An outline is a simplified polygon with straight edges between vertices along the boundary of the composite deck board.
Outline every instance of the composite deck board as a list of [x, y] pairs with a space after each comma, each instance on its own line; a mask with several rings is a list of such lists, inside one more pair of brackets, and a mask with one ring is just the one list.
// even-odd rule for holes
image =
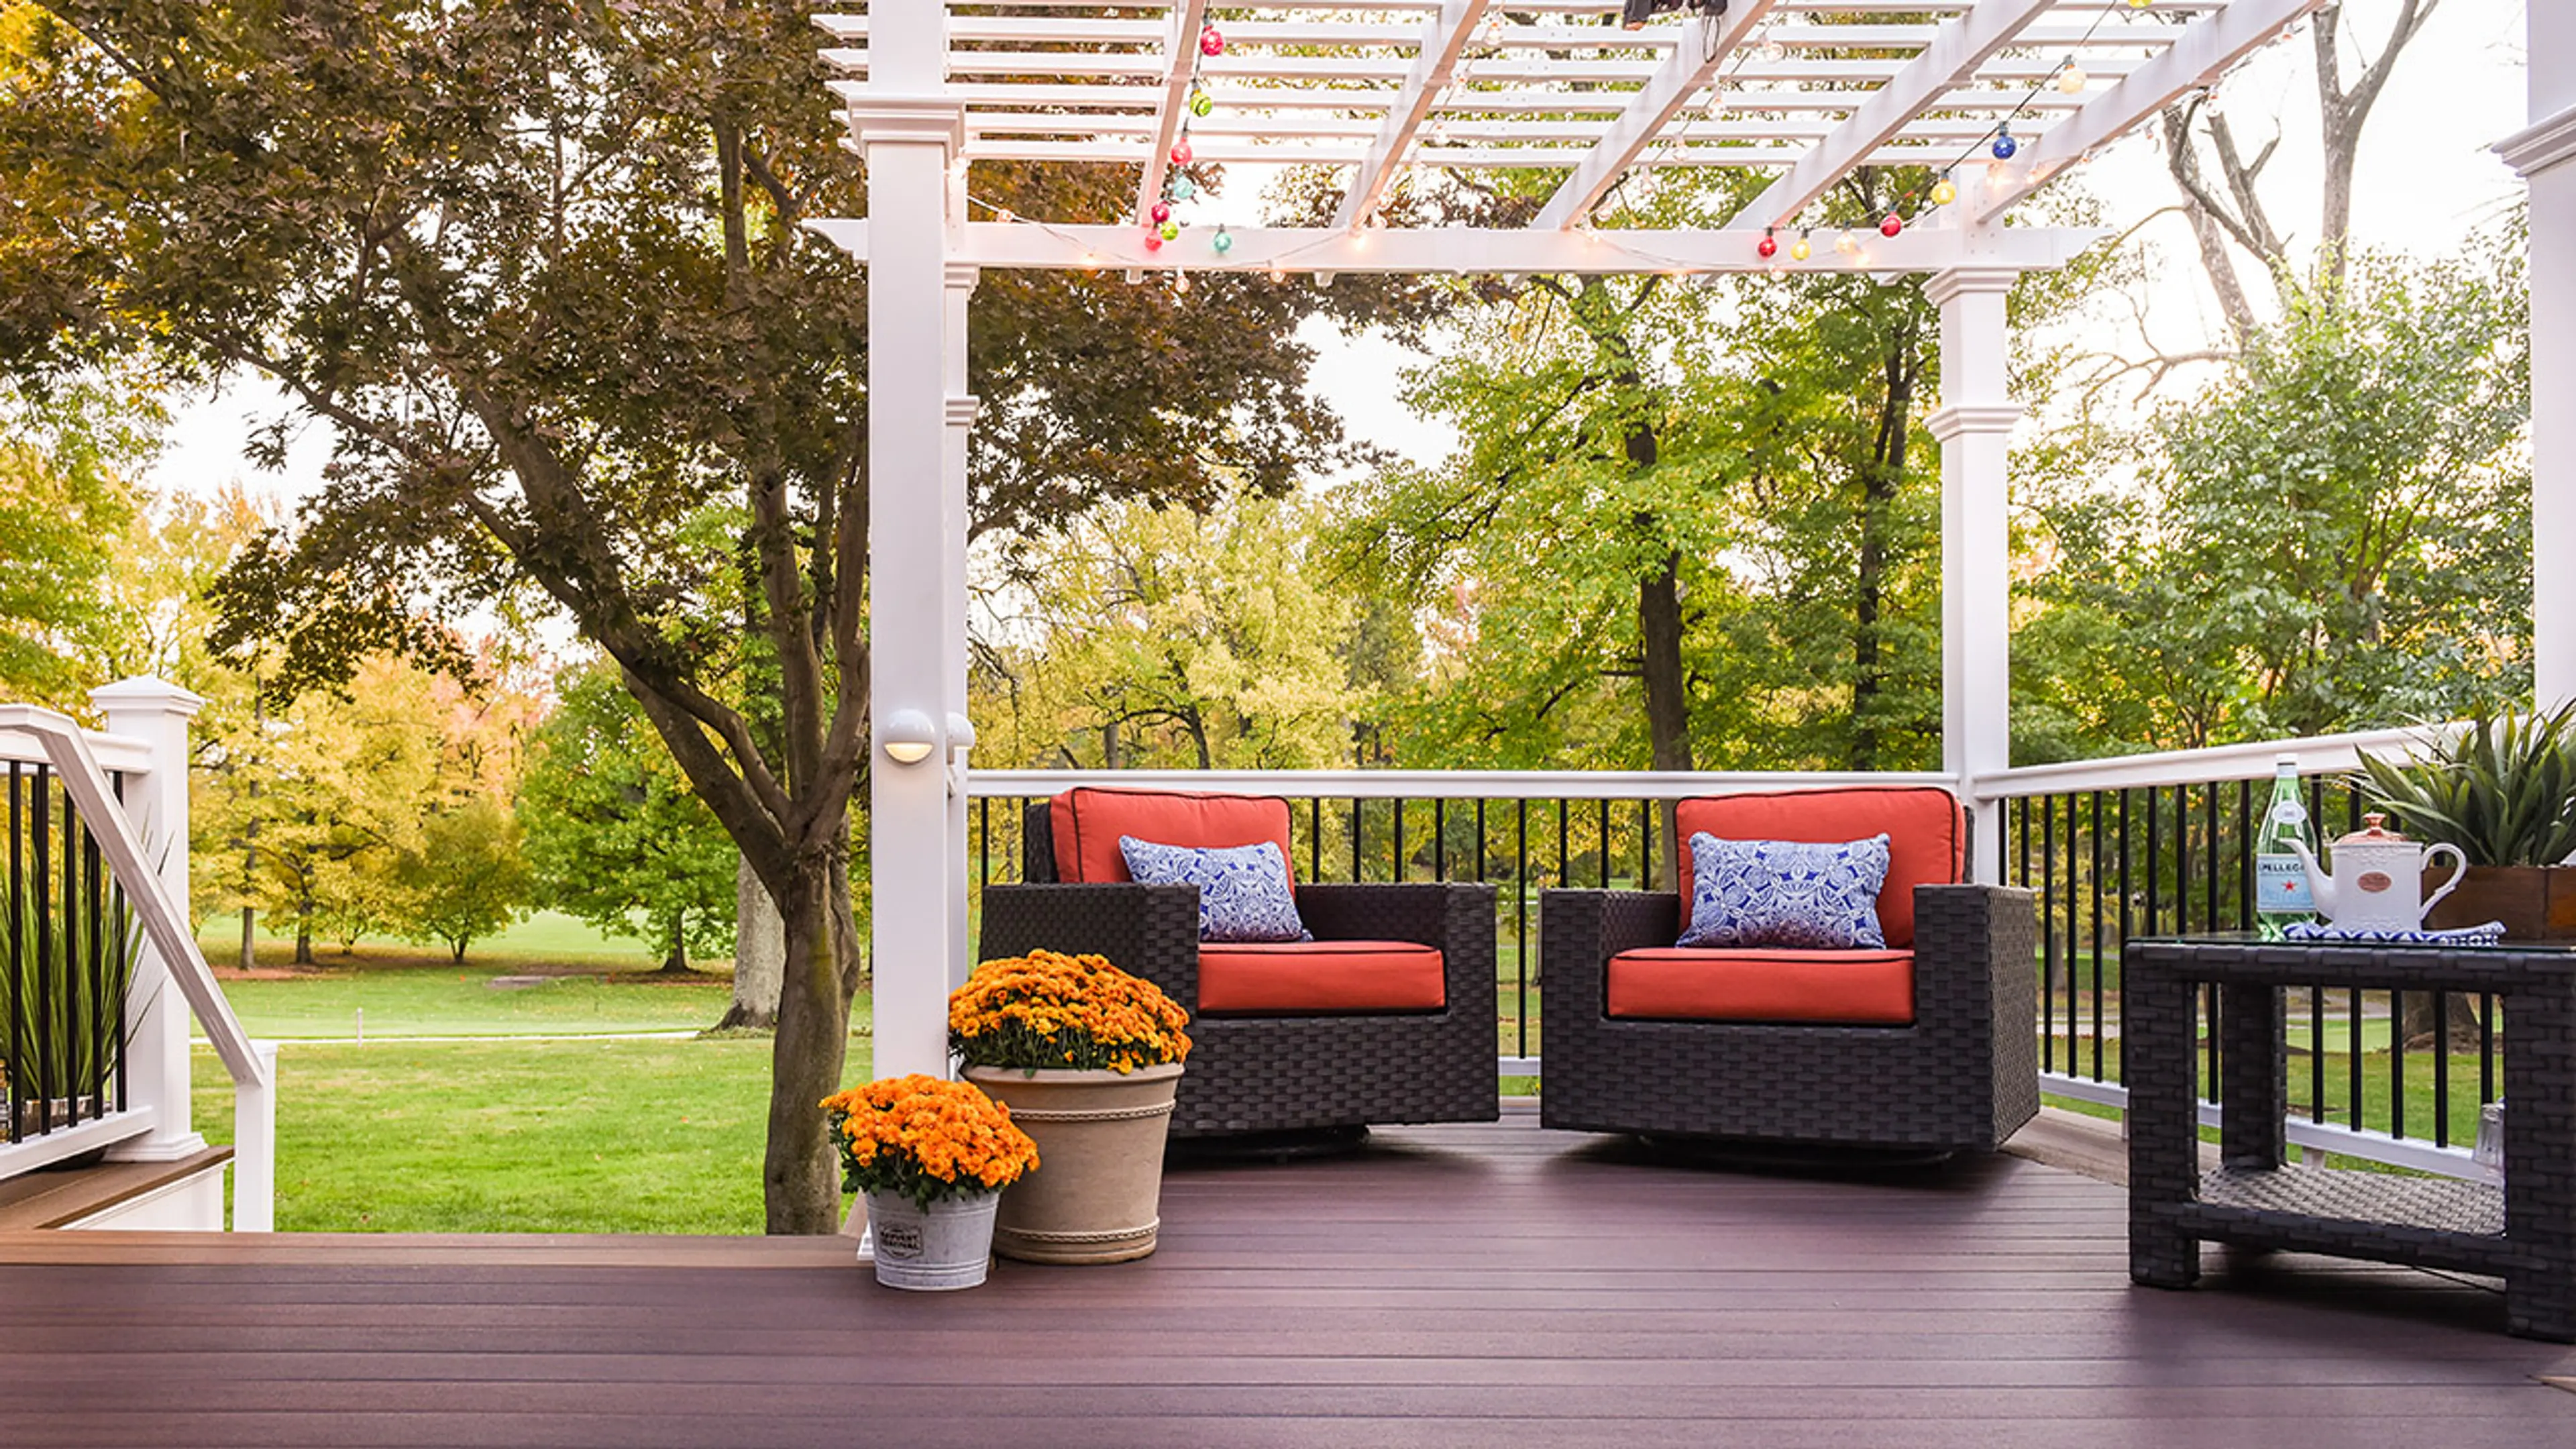
[[2576, 1397], [2540, 1381], [2576, 1373], [2576, 1352], [2503, 1336], [2501, 1295], [2483, 1281], [2295, 1255], [2256, 1260], [2211, 1249], [2203, 1288], [2171, 1294], [2128, 1284], [2123, 1191], [2015, 1158], [1887, 1177], [1820, 1178], [1663, 1160], [1621, 1144], [1546, 1132], [1520, 1112], [1497, 1124], [1385, 1130], [1366, 1154], [1330, 1161], [1186, 1166], [1167, 1183], [1163, 1250], [1145, 1263], [1087, 1270], [999, 1264], [986, 1288], [947, 1296], [880, 1290], [841, 1240], [0, 1234], [0, 1442], [9, 1445], [614, 1445], [1654, 1445], [2161, 1446], [2179, 1443], [2576, 1446]]

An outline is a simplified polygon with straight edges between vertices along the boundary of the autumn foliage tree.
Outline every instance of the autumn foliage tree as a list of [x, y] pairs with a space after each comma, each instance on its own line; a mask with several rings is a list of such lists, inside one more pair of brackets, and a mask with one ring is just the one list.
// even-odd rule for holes
[[[0, 113], [0, 363], [27, 374], [139, 347], [182, 376], [259, 370], [337, 435], [331, 488], [297, 522], [234, 567], [222, 596], [228, 639], [273, 641], [284, 692], [342, 677], [352, 660], [388, 646], [457, 663], [446, 623], [479, 606], [544, 599], [606, 653], [683, 770], [782, 909], [788, 942], [763, 1172], [772, 1231], [830, 1232], [840, 1208], [819, 1100], [839, 1085], [863, 963], [849, 885], [850, 803], [866, 758], [864, 277], [802, 223], [865, 210], [805, 6], [781, 0], [677, 0], [648, 6], [551, 0], [324, 0], [288, 6], [220, 0], [50, 0], [10, 6], [14, 56]], [[1274, 487], [1336, 446], [1329, 421], [1301, 390], [1309, 354], [1287, 338], [1317, 293], [1245, 276], [1177, 296], [1106, 275], [988, 277], [969, 362], [987, 413], [977, 450], [979, 530], [1125, 495], [1211, 498], [1220, 472]], [[1107, 220], [1133, 198], [1131, 171], [1055, 169], [1042, 178], [985, 169], [976, 188], [1031, 214]]]

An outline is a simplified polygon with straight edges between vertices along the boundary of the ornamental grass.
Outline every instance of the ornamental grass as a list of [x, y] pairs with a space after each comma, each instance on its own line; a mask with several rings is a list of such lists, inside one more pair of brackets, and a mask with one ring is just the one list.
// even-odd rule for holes
[[916, 1074], [873, 1081], [823, 1100], [844, 1167], [844, 1190], [899, 1194], [926, 1210], [934, 1201], [996, 1191], [1016, 1181], [1039, 1164], [1035, 1143], [1011, 1121], [1009, 1110], [971, 1084]]
[[1140, 1067], [1185, 1061], [1190, 1048], [1186, 1013], [1154, 984], [1116, 968], [1105, 957], [1037, 951], [1026, 956], [983, 962], [949, 1000], [950, 1049], [968, 1066], [1024, 1069], [1105, 1069], [1126, 1074]]

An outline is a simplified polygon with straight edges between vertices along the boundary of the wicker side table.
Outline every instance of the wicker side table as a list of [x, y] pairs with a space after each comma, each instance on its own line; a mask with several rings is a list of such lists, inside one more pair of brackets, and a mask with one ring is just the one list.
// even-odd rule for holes
[[[2197, 1281], [2202, 1241], [2311, 1252], [2495, 1276], [2504, 1280], [2509, 1332], [2529, 1337], [2576, 1343], [2576, 951], [2536, 947], [2409, 947], [2186, 938], [2133, 941], [2125, 948], [2123, 1022], [2129, 1095], [2131, 1277], [2140, 1284], [2181, 1289]], [[2502, 999], [2505, 1022], [2504, 1099], [2512, 1103], [2502, 1186], [2286, 1165], [2285, 986], [2492, 993]], [[2221, 1167], [2198, 1171], [2195, 1077], [2196, 986], [2219, 987]]]

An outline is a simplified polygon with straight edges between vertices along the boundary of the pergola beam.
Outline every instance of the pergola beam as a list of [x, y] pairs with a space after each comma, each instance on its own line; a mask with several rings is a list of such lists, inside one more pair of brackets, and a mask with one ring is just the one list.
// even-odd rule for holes
[[[1735, 272], [1895, 274], [1946, 271], [1966, 265], [2024, 270], [2057, 269], [2108, 233], [2095, 228], [2001, 228], [1973, 241], [1955, 228], [1919, 228], [1891, 239], [1866, 231], [1852, 254], [1821, 245], [1811, 260], [1797, 264], [1757, 256], [1758, 232], [1664, 229], [1453, 228], [1364, 230], [1331, 227], [1229, 228], [1232, 248], [1220, 258], [1187, 231], [1179, 241], [1147, 250], [1141, 230], [1129, 225], [1016, 222], [969, 222], [949, 254], [954, 262], [983, 269], [1088, 270], [1145, 273], [1184, 271], [1203, 277], [1226, 273], [1582, 274], [1593, 275]], [[808, 226], [860, 261], [870, 260], [870, 224], [865, 218], [809, 221]]]
[[1536, 228], [1568, 229], [1583, 220], [1613, 184], [1663, 132], [1666, 126], [1708, 82], [1724, 59], [1774, 7], [1776, 0], [1740, 0], [1716, 22], [1692, 21], [1680, 26], [1681, 40], [1532, 222]]
[[2116, 139], [2188, 92], [2216, 82], [2228, 69], [2321, 6], [2327, 0], [2235, 0], [2223, 10], [2184, 27], [2178, 42], [2135, 70], [2061, 122], [2025, 153], [2022, 165], [1998, 184], [1965, 189], [1973, 219], [1989, 223], [2095, 148]]
[[1766, 229], [1795, 217], [1863, 161], [1874, 150], [1897, 135], [1925, 111], [1944, 103], [1950, 92], [2054, 5], [2054, 0], [1986, 0], [1941, 28], [1938, 37], [1806, 156], [1738, 212], [1727, 225], [1734, 228]]
[[1365, 223], [1375, 213], [1394, 174], [1412, 146], [1415, 135], [1450, 82], [1456, 63], [1492, 0], [1446, 0], [1441, 11], [1426, 27], [1415, 62], [1349, 185], [1333, 219], [1336, 227], [1347, 228]]
[[1158, 112], [1154, 146], [1144, 161], [1135, 215], [1141, 223], [1161, 196], [1169, 163], [1169, 155], [1178, 135], [1186, 105], [1188, 90], [1199, 60], [1198, 38], [1205, 21], [1208, 0], [1178, 0], [1171, 13], [1172, 27], [1166, 41], [1164, 80]]

